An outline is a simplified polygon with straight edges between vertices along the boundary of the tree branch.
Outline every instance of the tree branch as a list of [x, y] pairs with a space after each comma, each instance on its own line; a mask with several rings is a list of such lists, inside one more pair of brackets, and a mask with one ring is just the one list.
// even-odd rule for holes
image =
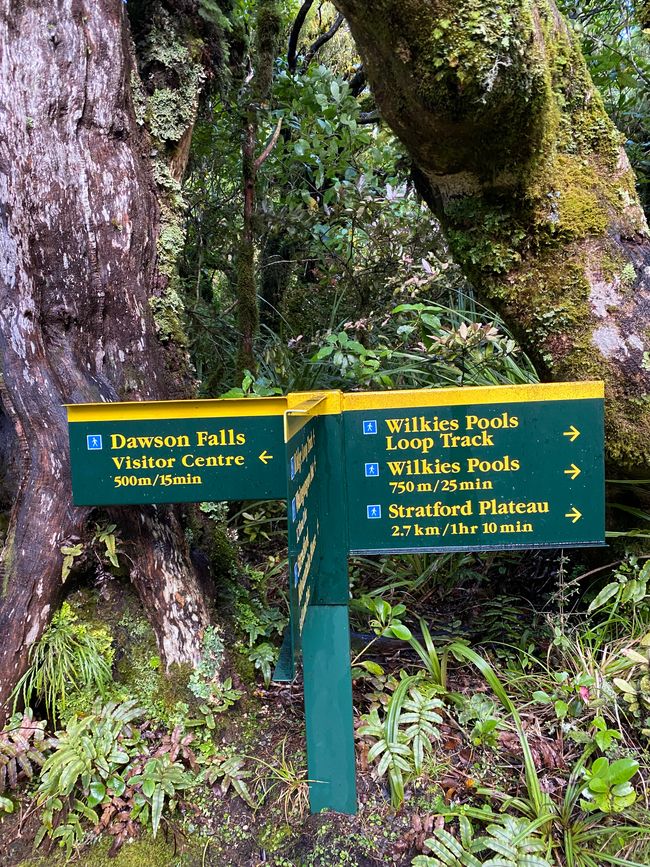
[[275, 129], [265, 148], [255, 161], [254, 165], [256, 173], [270, 155], [278, 140], [283, 120], [281, 116], [278, 121]]
[[304, 0], [293, 24], [289, 38], [287, 59], [289, 71], [293, 73], [296, 71], [297, 61], [297, 48], [300, 32], [310, 9], [313, 4], [313, 0]]
[[364, 67], [360, 65], [360, 67], [349, 80], [350, 94], [355, 97], [359, 96], [365, 87], [367, 82], [367, 79]]
[[336, 33], [339, 30], [345, 19], [343, 15], [340, 12], [339, 14], [329, 29], [329, 30], [317, 38], [306, 53], [303, 65], [303, 69], [306, 69], [313, 58], [323, 45], [327, 43]]

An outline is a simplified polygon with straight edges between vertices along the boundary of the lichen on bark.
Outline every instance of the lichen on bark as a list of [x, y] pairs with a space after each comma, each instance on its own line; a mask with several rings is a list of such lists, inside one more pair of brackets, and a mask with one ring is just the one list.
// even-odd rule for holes
[[[68, 539], [83, 539], [90, 531], [91, 510], [71, 504], [65, 404], [115, 400], [170, 399], [187, 385], [187, 365], [170, 363], [173, 352], [156, 337], [147, 300], [168, 282], [155, 259], [160, 222], [150, 155], [158, 146], [142, 128], [148, 90], [131, 86], [137, 80], [126, 5], [109, 0], [98, 0], [81, 10], [75, 0], [7, 5], [0, 19], [0, 94], [6, 117], [0, 142], [0, 193], [6, 205], [0, 237], [4, 279], [0, 280], [0, 340], [3, 374], [0, 389], [3, 413], [14, 433], [17, 455], [16, 488], [5, 545], [0, 560], [4, 588], [0, 601], [0, 721], [12, 688], [26, 668], [30, 648], [43, 632], [62, 595], [60, 546]], [[210, 620], [204, 595], [192, 566], [177, 507], [150, 507], [142, 510], [124, 507], [113, 517], [129, 555], [130, 576], [148, 610], [166, 666], [193, 661], [200, 656], [200, 635]], [[165, 145], [167, 174], [161, 175], [170, 202], [178, 190], [170, 184], [183, 159], [182, 141]], [[156, 2], [134, 0], [127, 10], [145, 22]]]
[[185, 221], [186, 203], [182, 193], [181, 182], [189, 154], [189, 146], [202, 92], [210, 75], [216, 74], [223, 59], [222, 33], [217, 25], [212, 24], [212, 52], [208, 50], [205, 34], [201, 33], [201, 20], [171, 13], [161, 3], [152, 12], [145, 26], [138, 29], [136, 45], [139, 73], [132, 81], [137, 121], [146, 128], [151, 138], [153, 171], [160, 211], [160, 228], [157, 244], [157, 268], [159, 280], [150, 302], [160, 340], [177, 346], [176, 363], [179, 369], [187, 365], [186, 347], [187, 338], [183, 312], [184, 308], [177, 266], [185, 241]]

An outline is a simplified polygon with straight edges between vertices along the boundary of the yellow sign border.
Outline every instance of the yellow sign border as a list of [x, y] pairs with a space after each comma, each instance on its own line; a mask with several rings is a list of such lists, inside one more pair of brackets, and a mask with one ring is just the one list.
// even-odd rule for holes
[[69, 422], [118, 421], [199, 418], [241, 417], [285, 415], [286, 411], [299, 410], [308, 402], [313, 402], [309, 413], [315, 415], [328, 415], [357, 410], [489, 404], [604, 398], [604, 383], [599, 380], [567, 383], [546, 383], [515, 385], [475, 386], [452, 388], [343, 393], [336, 390], [292, 393], [286, 396], [155, 401], [116, 402], [65, 405]]
[[450, 406], [471, 404], [513, 403], [604, 398], [604, 383], [600, 381], [584, 381], [569, 383], [542, 383], [518, 385], [478, 386], [410, 391], [352, 392], [343, 394], [343, 411], [377, 409], [406, 408], [420, 406]]

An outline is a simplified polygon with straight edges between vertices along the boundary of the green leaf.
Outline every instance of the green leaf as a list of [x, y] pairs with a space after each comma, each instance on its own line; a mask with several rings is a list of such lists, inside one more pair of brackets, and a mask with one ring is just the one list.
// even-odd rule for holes
[[390, 626], [386, 631], [386, 635], [391, 635], [396, 638], [405, 641], [412, 639], [412, 632], [403, 624], [397, 623]]
[[621, 585], [617, 582], [612, 582], [604, 587], [590, 604], [588, 608], [589, 613], [603, 606], [614, 596], [618, 593]]
[[554, 704], [556, 715], [559, 720], [564, 719], [568, 712], [569, 707], [567, 703], [562, 700], [557, 700]]
[[94, 807], [102, 802], [106, 794], [106, 787], [101, 781], [93, 781], [90, 786], [89, 794], [87, 800], [88, 807]]
[[118, 775], [112, 775], [106, 782], [107, 788], [111, 789], [113, 793], [119, 797], [124, 793], [126, 786], [125, 781]]
[[609, 776], [612, 783], [617, 784], [628, 781], [637, 773], [639, 766], [638, 762], [630, 758], [621, 758], [612, 763], [609, 769]]
[[382, 676], [384, 672], [383, 668], [379, 664], [375, 662], [370, 660], [366, 660], [361, 662], [357, 664], [359, 668], [363, 668], [371, 674], [378, 676]]
[[634, 686], [627, 681], [621, 678], [613, 678], [613, 682], [616, 687], [623, 692], [632, 695], [636, 695], [636, 690]]
[[153, 837], [155, 838], [159, 827], [164, 801], [164, 793], [162, 788], [158, 787], [155, 792], [152, 801], [152, 827]]

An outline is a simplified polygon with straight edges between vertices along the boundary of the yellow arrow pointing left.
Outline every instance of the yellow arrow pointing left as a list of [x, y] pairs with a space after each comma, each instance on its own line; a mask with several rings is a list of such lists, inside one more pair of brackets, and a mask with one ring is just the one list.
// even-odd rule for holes
[[273, 459], [273, 455], [270, 455], [265, 449], [259, 456], [259, 460], [266, 464], [268, 463], [268, 461]]
[[574, 506], [570, 512], [565, 513], [565, 517], [572, 519], [572, 523], [576, 523], [582, 516], [578, 509]]
[[569, 468], [564, 470], [564, 474], [571, 476], [574, 481], [581, 472], [580, 468], [576, 466], [573, 462]]

